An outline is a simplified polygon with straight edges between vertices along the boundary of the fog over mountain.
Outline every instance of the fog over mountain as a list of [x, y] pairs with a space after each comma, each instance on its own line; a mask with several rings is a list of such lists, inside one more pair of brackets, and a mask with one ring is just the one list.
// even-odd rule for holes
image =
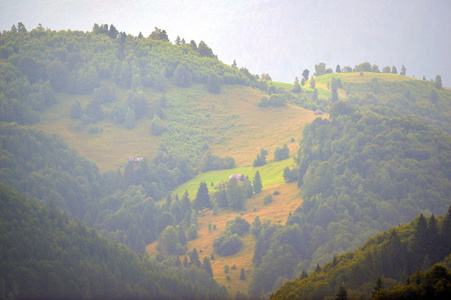
[[335, 71], [336, 64], [353, 66], [366, 61], [383, 67], [395, 65], [399, 71], [403, 63], [407, 69], [407, 75], [419, 78], [434, 79], [436, 74], [440, 74], [444, 85], [451, 88], [451, 57], [449, 53], [451, 45], [451, 1], [402, 0], [398, 1], [319, 0], [315, 1], [244, 1], [234, 0], [188, 1], [182, 0], [150, 1], [138, 0], [134, 1], [76, 0], [50, 1], [0, 0], [0, 30], [9, 30], [14, 23], [22, 22], [29, 31], [40, 23], [45, 27], [54, 30], [68, 29], [90, 31], [94, 23], [114, 24], [118, 30], [136, 35], [140, 32], [147, 37], [157, 27], [166, 30], [172, 42], [178, 35], [186, 40], [205, 41], [224, 63], [231, 64], [235, 58], [238, 65], [246, 67], [253, 73], [269, 73], [273, 80], [291, 82], [306, 68], [313, 72], [315, 63], [324, 62]]

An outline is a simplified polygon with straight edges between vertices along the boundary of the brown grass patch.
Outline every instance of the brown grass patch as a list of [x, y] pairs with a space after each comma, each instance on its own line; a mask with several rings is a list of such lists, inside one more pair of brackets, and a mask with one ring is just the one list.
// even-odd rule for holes
[[[225, 87], [223, 94], [213, 96], [209, 95], [200, 100], [203, 106], [211, 109], [212, 112], [211, 117], [215, 124], [220, 124], [222, 128], [220, 133], [223, 138], [219, 143], [211, 145], [212, 151], [221, 156], [232, 156], [235, 160], [237, 166], [250, 166], [262, 147], [270, 152], [268, 156], [270, 160], [276, 147], [282, 147], [285, 143], [290, 147], [290, 153], [294, 153], [298, 150], [299, 141], [304, 125], [313, 121], [317, 116], [311, 111], [298, 107], [289, 104], [283, 107], [271, 108], [270, 107], [264, 108], [258, 107], [257, 104], [263, 94], [257, 90], [247, 87]], [[291, 143], [293, 137], [297, 142]], [[236, 116], [232, 119], [228, 118], [230, 116]]]
[[[220, 210], [217, 216], [213, 216], [213, 210], [205, 211], [204, 216], [198, 215], [198, 238], [188, 242], [188, 251], [197, 248], [202, 262], [204, 257], [210, 257], [213, 252], [213, 240], [219, 236], [225, 227], [227, 220], [232, 219], [239, 215], [251, 224], [254, 220], [255, 216], [259, 216], [262, 222], [265, 220], [269, 220], [273, 223], [285, 224], [288, 215], [301, 205], [300, 191], [295, 183], [285, 184], [285, 183], [265, 189], [260, 193], [247, 200], [244, 211], [240, 212], [235, 212], [231, 210]], [[251, 233], [247, 233], [243, 238], [243, 247], [239, 252], [233, 255], [224, 257], [215, 254], [215, 260], [211, 261], [213, 270], [214, 278], [218, 283], [227, 287], [230, 296], [234, 296], [237, 291], [247, 292], [249, 283], [251, 281], [254, 269], [252, 261], [256, 240]], [[263, 197], [270, 193], [272, 194], [277, 189], [281, 194], [273, 196], [274, 201], [268, 205], [263, 205]], [[157, 255], [158, 251], [155, 248], [158, 242], [154, 242], [146, 247], [147, 252], [151, 257]], [[224, 273], [224, 267], [227, 263], [231, 267], [235, 264], [238, 269], [229, 271], [230, 281], [226, 279], [227, 274]], [[240, 268], [244, 268], [246, 276], [246, 280], [239, 280]], [[217, 230], [208, 231], [208, 224], [216, 224]], [[183, 255], [179, 258], [183, 261]]]

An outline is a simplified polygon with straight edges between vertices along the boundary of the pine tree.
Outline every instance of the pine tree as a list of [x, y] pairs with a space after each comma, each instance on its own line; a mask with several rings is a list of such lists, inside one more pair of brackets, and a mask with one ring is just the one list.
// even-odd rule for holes
[[448, 211], [442, 224], [440, 233], [441, 235], [441, 243], [442, 247], [441, 252], [442, 256], [444, 256], [450, 253], [451, 253], [451, 206], [449, 206]]
[[253, 185], [255, 193], [260, 193], [262, 190], [262, 183], [259, 171], [256, 171], [253, 181]]
[[184, 246], [187, 244], [187, 238], [184, 230], [182, 226], [178, 225], [180, 226], [177, 226], [177, 231], [179, 239], [179, 243]]
[[191, 266], [193, 264], [200, 268], [201, 264], [198, 253], [196, 248], [193, 248], [189, 255], [190, 257], [190, 262]]
[[439, 248], [441, 244], [440, 243], [440, 238], [439, 236], [437, 223], [434, 215], [432, 215], [429, 219], [427, 225], [428, 225], [427, 232], [427, 248], [426, 250], [432, 261], [433, 262], [435, 263], [439, 258], [440, 253]]
[[246, 280], [246, 278], [244, 268], [241, 268], [240, 275], [240, 280]]
[[203, 262], [203, 266], [207, 273], [212, 277], [214, 276], [213, 273], [213, 272], [210, 260], [208, 257], [204, 257]]
[[436, 75], [435, 81], [434, 82], [435, 86], [437, 89], [441, 89], [442, 85], [442, 80], [440, 75]]
[[196, 210], [202, 210], [205, 208], [212, 208], [212, 203], [211, 203], [207, 185], [205, 181], [201, 182], [194, 201], [193, 205]]
[[427, 226], [426, 219], [422, 213], [418, 218], [417, 225], [416, 223], [414, 234], [414, 252], [416, 257], [412, 263], [417, 267], [417, 268], [422, 266], [421, 265], [427, 253], [426, 251], [428, 242], [428, 236], [427, 238], [428, 231]]
[[340, 286], [338, 291], [335, 297], [335, 300], [346, 300], [350, 299], [348, 297], [347, 289], [345, 287], [341, 286]]

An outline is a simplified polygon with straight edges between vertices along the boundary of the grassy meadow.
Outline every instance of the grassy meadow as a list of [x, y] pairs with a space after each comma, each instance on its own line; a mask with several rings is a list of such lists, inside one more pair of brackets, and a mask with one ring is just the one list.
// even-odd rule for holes
[[[311, 111], [290, 105], [279, 108], [261, 108], [257, 106], [262, 94], [258, 91], [248, 87], [238, 86], [225, 86], [219, 95], [215, 95], [207, 92], [203, 85], [195, 85], [187, 89], [182, 89], [172, 86], [166, 95], [168, 102], [175, 104], [167, 109], [174, 110], [176, 114], [208, 115], [209, 122], [200, 122], [196, 127], [201, 127], [210, 135], [214, 137], [209, 144], [213, 153], [222, 156], [232, 156], [238, 166], [250, 166], [262, 147], [269, 151], [270, 157], [276, 147], [281, 147], [286, 143], [293, 154], [297, 149], [303, 125], [312, 121], [316, 117]], [[60, 135], [68, 144], [86, 158], [94, 161], [102, 172], [124, 166], [129, 156], [144, 156], [150, 160], [160, 143], [160, 137], [153, 136], [150, 131], [151, 119], [145, 117], [137, 121], [134, 129], [130, 130], [121, 125], [116, 125], [107, 119], [93, 125], [99, 129], [99, 133], [90, 133], [87, 126], [81, 126], [80, 121], [70, 119], [70, 106], [78, 100], [84, 108], [92, 99], [92, 95], [77, 95], [57, 94], [58, 103], [45, 111], [41, 116], [41, 121], [35, 125], [42, 130]], [[116, 86], [117, 101], [126, 101], [126, 91]], [[144, 90], [148, 99], [155, 99], [162, 96], [150, 89]], [[107, 106], [106, 111], [111, 108]]]

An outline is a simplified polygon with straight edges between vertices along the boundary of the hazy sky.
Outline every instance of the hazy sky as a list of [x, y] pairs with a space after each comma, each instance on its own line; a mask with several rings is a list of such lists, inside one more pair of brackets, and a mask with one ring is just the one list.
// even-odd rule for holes
[[451, 0], [338, 0], [334, 1], [322, 0], [275, 1], [255, 0], [208, 0], [123, 1], [91, 0], [0, 0], [0, 30], [9, 30], [14, 23], [23, 22], [28, 30], [33, 29], [40, 23], [45, 27], [54, 30], [67, 29], [89, 31], [94, 24], [114, 24], [118, 30], [135, 35], [141, 32], [146, 36], [156, 27], [166, 30], [172, 42], [178, 35], [188, 41], [194, 39], [197, 43], [203, 40], [209, 45], [222, 61], [230, 65], [235, 58], [239, 67], [245, 66], [254, 74], [269, 73], [273, 80], [291, 82], [306, 68], [313, 72], [315, 63], [324, 62], [335, 71], [336, 64], [352, 66], [367, 61], [380, 67], [395, 65], [399, 72], [403, 63], [407, 70], [407, 75], [422, 78], [424, 74], [428, 80], [440, 74], [445, 86], [451, 87]]

